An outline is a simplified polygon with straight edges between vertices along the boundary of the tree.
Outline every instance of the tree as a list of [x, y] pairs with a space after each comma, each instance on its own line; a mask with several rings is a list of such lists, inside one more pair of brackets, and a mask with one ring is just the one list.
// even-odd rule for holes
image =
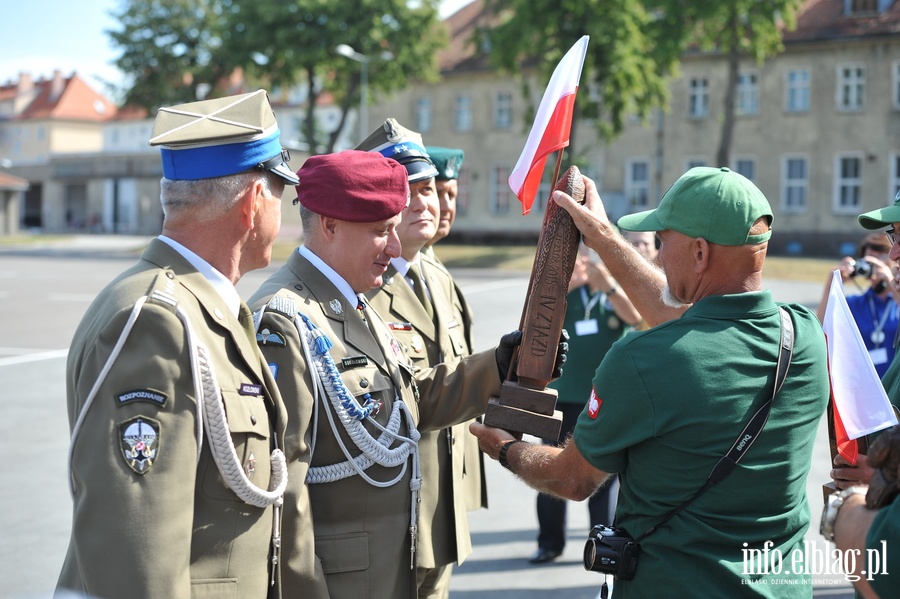
[[796, 26], [796, 17], [803, 0], [702, 0], [688, 3], [672, 0], [668, 9], [690, 11], [679, 20], [683, 28], [686, 23], [695, 25], [684, 28], [693, 34], [684, 41], [697, 44], [701, 49], [718, 51], [727, 56], [728, 67], [727, 84], [723, 107], [723, 118], [719, 145], [716, 156], [716, 166], [729, 166], [736, 112], [736, 100], [741, 56], [750, 56], [760, 64], [767, 58], [783, 50], [782, 37], [783, 28], [792, 29]]
[[[120, 11], [112, 13], [122, 24], [122, 29], [106, 31], [123, 54], [115, 63], [132, 82], [124, 96], [126, 102], [154, 112], [160, 106], [235, 93], [230, 86], [230, 76], [238, 71], [245, 78], [243, 89], [306, 86], [306, 116], [302, 133], [311, 153], [332, 152], [352, 106], [357, 106], [361, 91], [361, 64], [335, 54], [335, 47], [343, 42], [371, 59], [368, 70], [368, 93], [373, 96], [402, 89], [412, 80], [431, 82], [437, 78], [435, 52], [446, 43], [446, 32], [438, 17], [439, 0], [340, 0], [124, 0]], [[334, 131], [319, 131], [316, 127], [315, 110], [326, 92], [341, 106], [340, 125]]]
[[152, 113], [160, 106], [193, 101], [209, 92], [213, 93], [230, 72], [231, 63], [214, 59], [221, 45], [221, 11], [216, 0], [126, 0], [112, 14], [121, 24], [121, 29], [107, 30], [113, 44], [122, 50], [122, 54], [115, 62], [131, 84], [123, 93], [125, 104], [144, 107]]
[[[664, 105], [668, 97], [665, 77], [677, 60], [678, 54], [667, 42], [658, 40], [659, 28], [654, 26], [654, 17], [640, 0], [486, 0], [488, 8], [500, 22], [479, 32], [490, 41], [490, 61], [504, 71], [521, 72], [523, 65], [535, 69], [540, 78], [546, 81], [565, 52], [583, 35], [591, 35], [579, 89], [597, 88], [595, 97], [582, 93], [576, 97], [576, 116], [592, 117], [602, 137], [609, 139], [622, 131], [625, 117], [633, 114], [645, 119], [653, 108]], [[573, 120], [570, 149], [574, 148], [574, 136], [577, 128]]]
[[[248, 75], [257, 77], [272, 86], [291, 87], [302, 83], [306, 90], [306, 115], [303, 134], [310, 153], [331, 152], [346, 122], [349, 110], [358, 103], [361, 91], [361, 64], [334, 53], [339, 44], [347, 44], [371, 60], [368, 69], [368, 90], [371, 95], [397, 91], [408, 86], [410, 80], [427, 81], [436, 79], [435, 52], [446, 43], [446, 33], [438, 18], [438, 0], [423, 0], [415, 4], [402, 0], [278, 0], [226, 0], [224, 48], [231, 59], [244, 66]], [[317, 131], [313, 111], [327, 92], [341, 108], [340, 124], [333, 132]]]

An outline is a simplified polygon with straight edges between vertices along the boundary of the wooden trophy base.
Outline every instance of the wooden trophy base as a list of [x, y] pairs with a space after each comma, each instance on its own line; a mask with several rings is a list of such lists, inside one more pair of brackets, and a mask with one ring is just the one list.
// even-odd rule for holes
[[545, 439], [558, 439], [562, 424], [562, 413], [555, 409], [557, 397], [556, 390], [548, 388], [541, 390], [523, 387], [514, 382], [506, 381], [502, 384], [500, 397], [491, 397], [484, 416], [484, 424], [512, 432], [525, 433]]

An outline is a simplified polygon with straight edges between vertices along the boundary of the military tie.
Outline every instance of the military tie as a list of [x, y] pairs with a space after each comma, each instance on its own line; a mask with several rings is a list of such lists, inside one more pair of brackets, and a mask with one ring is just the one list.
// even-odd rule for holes
[[257, 343], [256, 333], [252, 313], [247, 305], [243, 302], [241, 302], [239, 309], [238, 319], [246, 336], [250, 340], [251, 344], [255, 346]]
[[426, 292], [425, 285], [423, 281], [424, 275], [421, 262], [420, 263], [411, 265], [407, 271], [407, 275], [413, 283], [413, 291], [420, 301], [430, 319], [434, 320], [434, 310], [433, 305]]

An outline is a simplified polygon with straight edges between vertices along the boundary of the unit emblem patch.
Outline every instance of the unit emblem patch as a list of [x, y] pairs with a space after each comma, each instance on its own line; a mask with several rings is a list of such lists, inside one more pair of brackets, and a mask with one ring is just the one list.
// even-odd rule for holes
[[147, 473], [153, 465], [158, 455], [160, 435], [160, 423], [154, 419], [138, 416], [119, 424], [120, 437], [119, 441], [123, 456], [127, 465], [135, 472], [142, 475]]

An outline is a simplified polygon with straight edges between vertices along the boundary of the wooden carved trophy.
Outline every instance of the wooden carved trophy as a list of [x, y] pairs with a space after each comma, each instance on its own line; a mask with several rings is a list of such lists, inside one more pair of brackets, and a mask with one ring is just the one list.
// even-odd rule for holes
[[[550, 439], [557, 439], [561, 428], [561, 413], [556, 410], [557, 392], [546, 387], [551, 382], [567, 306], [566, 297], [578, 250], [580, 235], [570, 215], [551, 199], [548, 203], [540, 234], [520, 327], [523, 333], [522, 342], [513, 358], [511, 370], [502, 384], [500, 397], [491, 397], [484, 418], [484, 423], [490, 426]], [[584, 202], [585, 188], [579, 169], [572, 165], [556, 183], [554, 190], [562, 190], [580, 203]]]

